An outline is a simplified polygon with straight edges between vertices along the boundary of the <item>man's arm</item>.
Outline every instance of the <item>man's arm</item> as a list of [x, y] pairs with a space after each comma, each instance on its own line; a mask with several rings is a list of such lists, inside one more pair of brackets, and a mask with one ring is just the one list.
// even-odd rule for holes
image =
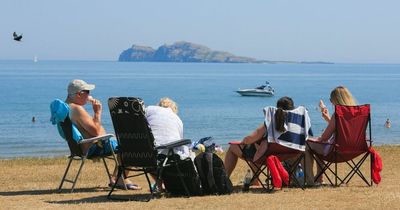
[[85, 136], [85, 138], [89, 137], [93, 137], [105, 134], [105, 131], [101, 124], [101, 111], [96, 111], [93, 117], [81, 106], [77, 105], [72, 108], [72, 116], [73, 120], [78, 126], [79, 127], [83, 129], [85, 131], [82, 133], [85, 133], [90, 136]]

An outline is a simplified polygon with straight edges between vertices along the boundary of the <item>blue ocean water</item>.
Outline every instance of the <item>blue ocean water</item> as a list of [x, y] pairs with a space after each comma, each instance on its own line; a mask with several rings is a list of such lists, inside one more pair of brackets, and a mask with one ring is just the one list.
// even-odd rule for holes
[[[263, 120], [263, 107], [274, 105], [281, 96], [291, 96], [297, 105], [306, 106], [309, 110], [315, 135], [320, 135], [326, 124], [317, 108], [319, 100], [323, 99], [332, 112], [332, 107], [329, 102], [329, 93], [335, 86], [344, 85], [351, 90], [360, 104], [370, 103], [372, 107], [372, 127], [374, 144], [400, 144], [400, 94], [398, 90], [400, 86], [400, 65], [356, 64], [313, 65], [305, 64], [215, 64], [193, 63], [129, 63], [98, 61], [40, 61], [36, 63], [29, 61], [0, 61], [0, 158], [47, 156], [60, 156], [68, 154], [66, 142], [59, 137], [54, 126], [50, 122], [49, 103], [56, 98], [65, 99], [67, 85], [70, 80], [79, 78], [96, 84], [96, 89], [91, 94], [104, 102], [103, 122], [107, 132], [114, 132], [106, 103], [109, 96], [134, 96], [141, 97], [147, 105], [154, 104], [162, 97], [167, 96], [177, 101], [180, 110], [179, 114], [183, 121], [185, 137], [193, 140], [212, 135], [219, 144], [226, 145], [228, 141], [240, 139], [254, 130]], [[267, 79], [275, 89], [277, 94], [273, 97], [243, 97], [234, 92], [239, 88], [253, 87], [263, 84]], [[390, 129], [384, 128], [384, 123], [389, 117], [393, 125]], [[34, 115], [36, 123], [30, 122]]]

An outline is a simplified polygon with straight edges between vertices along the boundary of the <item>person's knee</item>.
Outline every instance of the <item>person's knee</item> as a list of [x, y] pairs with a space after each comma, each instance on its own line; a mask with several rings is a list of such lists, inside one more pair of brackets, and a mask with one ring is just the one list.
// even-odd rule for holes
[[241, 157], [242, 156], [242, 152], [240, 148], [238, 146], [234, 145], [233, 145], [231, 146], [230, 147], [230, 151], [233, 155], [237, 157]]
[[232, 153], [233, 147], [235, 145], [230, 145], [227, 151], [227, 152]]

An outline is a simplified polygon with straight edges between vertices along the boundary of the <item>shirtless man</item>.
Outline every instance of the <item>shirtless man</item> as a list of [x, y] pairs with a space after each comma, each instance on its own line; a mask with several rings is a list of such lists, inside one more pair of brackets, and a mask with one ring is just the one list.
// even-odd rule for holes
[[[95, 88], [95, 84], [89, 84], [82, 80], [75, 79], [70, 82], [68, 86], [68, 95], [66, 101], [70, 108], [70, 116], [71, 120], [77, 128], [80, 131], [84, 138], [90, 138], [106, 134], [106, 132], [101, 122], [102, 106], [101, 102], [99, 100], [95, 99], [90, 96], [90, 91]], [[105, 146], [99, 146], [98, 144], [89, 143], [81, 144], [82, 151], [86, 153], [89, 149], [88, 155], [93, 155], [106, 154], [112, 152], [105, 145], [105, 141], [101, 144]], [[132, 184], [129, 180], [125, 179], [125, 185], [127, 189], [142, 189], [135, 184]], [[93, 112], [94, 112], [93, 116], [88, 113], [84, 107], [87, 102], [92, 103]], [[117, 169], [116, 165], [111, 181], [110, 179], [110, 185], [114, 184], [116, 179]], [[114, 150], [118, 144], [115, 139], [110, 139], [111, 144]], [[122, 183], [118, 186], [121, 188], [125, 188]], [[124, 173], [127, 175], [127, 172]]]

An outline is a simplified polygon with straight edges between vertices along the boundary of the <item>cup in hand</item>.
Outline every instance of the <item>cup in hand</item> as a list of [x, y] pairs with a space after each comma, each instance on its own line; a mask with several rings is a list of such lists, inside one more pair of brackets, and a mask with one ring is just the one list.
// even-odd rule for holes
[[93, 104], [95, 100], [92, 96], [88, 96], [87, 101], [88, 102], [92, 104]]
[[323, 110], [326, 109], [326, 107], [323, 101], [321, 99], [319, 102], [319, 107], [321, 112], [325, 111]]

